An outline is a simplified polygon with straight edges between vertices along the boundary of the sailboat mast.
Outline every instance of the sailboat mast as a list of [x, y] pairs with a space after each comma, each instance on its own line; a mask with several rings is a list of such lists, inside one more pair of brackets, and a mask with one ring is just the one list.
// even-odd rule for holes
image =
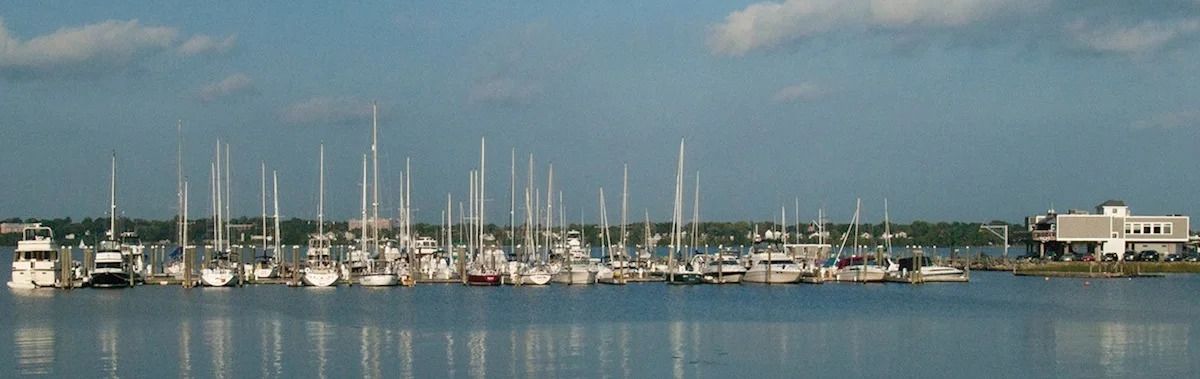
[[278, 197], [277, 172], [273, 170], [273, 193], [272, 197], [273, 201], [274, 219], [274, 228], [273, 232], [274, 234], [273, 238], [275, 246], [273, 255], [277, 256], [280, 252], [281, 241], [280, 240], [280, 223]]
[[367, 158], [365, 154], [362, 157], [362, 184], [361, 188], [360, 225], [361, 229], [360, 248], [363, 252], [366, 252], [368, 248], [369, 226], [368, 227], [366, 200], [367, 202]]
[[627, 203], [628, 181], [628, 165], [627, 163], [623, 165], [623, 183], [621, 213], [620, 239], [621, 253], [623, 256], [628, 254], [627, 247], [627, 225], [626, 227], [627, 219]]
[[[548, 184], [546, 200], [546, 222], [544, 231], [547, 250], [551, 248], [553, 224], [553, 188], [554, 170], [553, 163], [550, 163], [548, 170], [548, 178], [547, 182]], [[560, 201], [560, 207], [562, 205]]]
[[673, 273], [675, 272], [674, 261], [674, 256], [680, 248], [680, 224], [682, 220], [682, 190], [684, 144], [684, 140], [681, 138], [678, 157], [677, 173], [675, 182], [674, 204], [672, 222], [672, 249], [669, 254], [668, 259], [668, 269], [671, 274], [671, 280], [673, 280]]
[[485, 223], [485, 201], [486, 197], [485, 184], [486, 160], [486, 141], [484, 137], [481, 137], [480, 167], [478, 175], [478, 186], [479, 190], [477, 195], [479, 199], [478, 206], [478, 213], [479, 237], [480, 248], [482, 253], [482, 245]]
[[232, 250], [231, 242], [232, 236], [232, 229], [230, 225], [231, 213], [231, 169], [230, 148], [228, 142], [225, 145], [225, 168], [224, 173], [225, 177], [224, 184], [224, 195], [223, 202], [224, 206], [223, 219], [223, 227], [225, 228], [223, 232], [223, 239], [227, 251]]
[[223, 188], [221, 182], [222, 175], [221, 152], [221, 143], [218, 138], [216, 145], [215, 152], [214, 197], [215, 211], [214, 234], [216, 237], [214, 243], [214, 249], [218, 251], [222, 249], [223, 244], [222, 209], [223, 211], [222, 200]]
[[699, 216], [699, 198], [700, 190], [699, 186], [700, 182], [700, 172], [697, 171], [695, 180], [696, 184], [694, 191], [693, 216], [692, 220], [691, 237], [690, 243], [692, 247], [693, 251], [695, 251], [697, 246], [698, 240]]
[[324, 215], [323, 211], [324, 199], [324, 145], [322, 142], [319, 147], [319, 188], [318, 211], [318, 239], [324, 239], [323, 224]]
[[116, 240], [117, 236], [115, 231], [116, 225], [116, 216], [115, 187], [116, 164], [115, 157], [115, 150], [111, 153], [110, 176], [110, 223], [109, 232], [111, 240]]
[[510, 155], [510, 207], [509, 212], [510, 216], [509, 225], [509, 240], [510, 250], [514, 255], [516, 254], [515, 243], [515, 198], [516, 194], [515, 187], [515, 148], [512, 148]]
[[378, 196], [378, 163], [377, 130], [377, 103], [372, 101], [372, 110], [373, 114], [372, 121], [372, 143], [371, 147], [372, 161], [372, 213], [371, 228], [373, 236], [372, 245], [373, 255], [377, 255], [379, 250], [379, 236], [378, 217], [379, 219], [378, 208], [379, 203]]
[[888, 210], [888, 201], [886, 197], [884, 200], [884, 211], [885, 227], [884, 236], [886, 247], [886, 252], [890, 255], [892, 251], [891, 235], [890, 228], [890, 222]]
[[184, 214], [183, 186], [182, 163], [182, 121], [178, 119], [177, 124], [177, 206], [179, 219], [177, 223], [177, 241], [182, 247], [184, 236], [183, 225], [186, 221]]
[[260, 168], [261, 190], [261, 222], [262, 226], [261, 233], [263, 254], [265, 255], [267, 250], [267, 227], [266, 204], [266, 191], [265, 168], [265, 162], [261, 162]]

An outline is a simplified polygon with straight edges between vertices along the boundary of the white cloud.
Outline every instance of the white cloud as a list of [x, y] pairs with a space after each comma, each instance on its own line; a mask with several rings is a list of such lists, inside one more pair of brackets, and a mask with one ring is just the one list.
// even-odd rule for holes
[[1067, 32], [1079, 46], [1089, 51], [1105, 54], [1123, 54], [1127, 55], [1148, 53], [1156, 51], [1175, 40], [1200, 31], [1200, 19], [1192, 19], [1161, 21], [1144, 21], [1134, 26], [1098, 27], [1082, 20], [1071, 23], [1067, 27]]
[[536, 83], [530, 81], [507, 77], [495, 77], [477, 83], [472, 87], [469, 95], [472, 102], [496, 103], [512, 105], [523, 104], [527, 104], [536, 96], [541, 93], [541, 87]]
[[848, 33], [884, 35], [888, 42], [901, 45], [930, 40], [943, 40], [962, 44], [1009, 42], [1031, 46], [1053, 44], [1055, 48], [1071, 51], [1083, 50], [1101, 54], [1132, 55], [1159, 52], [1178, 42], [1200, 34], [1200, 9], [1175, 3], [1155, 3], [1121, 4], [1108, 2], [1058, 0], [781, 0], [755, 3], [727, 15], [724, 20], [711, 26], [706, 40], [713, 54], [736, 56], [786, 47], [821, 36]]
[[122, 21], [112, 20], [75, 27], [61, 28], [52, 33], [34, 37], [26, 41], [22, 41], [11, 35], [0, 18], [0, 74], [11, 76], [56, 76], [108, 72], [128, 68], [137, 58], [155, 54], [171, 47], [178, 34], [176, 28], [157, 26], [144, 26], [137, 20]]
[[1195, 127], [1200, 126], [1200, 111], [1192, 110], [1186, 110], [1161, 114], [1146, 119], [1137, 121], [1132, 126], [1137, 129], [1149, 129], [1153, 128], [1172, 129], [1186, 127]]
[[813, 84], [809, 83], [800, 83], [784, 87], [777, 91], [772, 98], [773, 102], [777, 103], [802, 102], [815, 100], [825, 95], [825, 91]]
[[372, 113], [370, 103], [353, 97], [314, 97], [285, 107], [281, 112], [281, 117], [284, 122], [295, 124], [349, 124], [357, 122], [364, 122], [370, 120]]
[[198, 99], [205, 104], [219, 99], [242, 94], [250, 94], [256, 92], [256, 90], [251, 79], [246, 74], [238, 73], [229, 76], [217, 82], [207, 84], [198, 91]]
[[190, 56], [204, 54], [222, 54], [231, 50], [235, 44], [237, 35], [233, 34], [219, 40], [206, 35], [196, 35], [186, 41], [177, 48], [181, 55]]

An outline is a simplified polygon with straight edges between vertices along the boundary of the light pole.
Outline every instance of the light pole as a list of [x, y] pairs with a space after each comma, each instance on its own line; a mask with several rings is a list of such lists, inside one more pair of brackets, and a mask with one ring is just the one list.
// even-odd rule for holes
[[[1009, 225], [1005, 224], [1003, 225], [981, 225], [981, 230], [986, 230], [992, 234], [1003, 239], [1004, 243], [1003, 258], [1004, 261], [1007, 261], [1007, 255], [1009, 247]], [[1003, 234], [999, 234], [998, 230], [1002, 230]]]

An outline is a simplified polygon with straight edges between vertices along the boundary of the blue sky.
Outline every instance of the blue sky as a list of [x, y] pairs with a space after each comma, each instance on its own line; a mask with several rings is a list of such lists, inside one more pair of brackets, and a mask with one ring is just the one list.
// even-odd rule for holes
[[176, 119], [184, 122], [186, 172], [193, 184], [192, 215], [206, 215], [208, 166], [217, 137], [230, 142], [234, 159], [234, 213], [257, 215], [259, 161], [279, 171], [283, 216], [315, 217], [318, 143], [327, 143], [328, 213], [335, 219], [358, 214], [359, 161], [369, 146], [370, 100], [379, 101], [384, 207], [394, 207], [404, 156], [412, 157], [414, 204], [420, 221], [437, 221], [448, 191], [465, 198], [468, 171], [478, 164], [479, 137], [488, 138], [489, 219], [507, 219], [509, 151], [516, 148], [523, 184], [527, 155], [533, 153], [541, 187], [551, 161], [571, 219], [596, 220], [598, 187], [618, 199], [622, 163], [630, 163], [630, 210], [669, 220], [677, 142], [686, 137], [689, 195], [695, 170], [701, 171], [701, 217], [710, 220], [771, 219], [798, 197], [805, 220], [822, 207], [836, 220], [848, 220], [856, 197], [864, 198], [864, 220], [880, 220], [885, 196], [896, 220], [1012, 220], [1049, 208], [1089, 208], [1109, 198], [1126, 199], [1137, 213], [1195, 213], [1200, 133], [1200, 1], [934, 0], [801, 0], [779, 2], [671, 1], [630, 4], [573, 1], [360, 3], [288, 2], [217, 4], [187, 2], [81, 3], [4, 2], [0, 9], [0, 216], [101, 216], [106, 210], [107, 156], [115, 149], [119, 164], [119, 205], [127, 216], [165, 218], [174, 213]]

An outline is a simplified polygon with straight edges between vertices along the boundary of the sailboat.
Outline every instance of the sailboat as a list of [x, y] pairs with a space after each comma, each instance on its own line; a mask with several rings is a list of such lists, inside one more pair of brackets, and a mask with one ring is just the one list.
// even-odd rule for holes
[[[668, 255], [666, 278], [667, 284], [698, 284], [702, 282], [702, 276], [700, 272], [691, 267], [690, 262], [682, 257], [685, 251], [682, 245], [683, 197], [683, 174], [684, 142], [681, 138], [679, 150], [676, 181], [672, 227], [672, 238], [671, 249]], [[676, 255], [680, 256], [677, 264]]]
[[[371, 146], [372, 164], [372, 213], [369, 228], [365, 223], [365, 217], [362, 231], [365, 239], [367, 231], [371, 231], [369, 251], [365, 242], [363, 252], [368, 254], [365, 258], [367, 265], [360, 273], [358, 277], [360, 284], [366, 286], [396, 286], [399, 282], [400, 276], [396, 269], [400, 266], [391, 260], [384, 259], [380, 249], [381, 240], [379, 230], [378, 168], [377, 125], [377, 105], [372, 103], [373, 118], [372, 123], [372, 142]], [[364, 196], [367, 182], [364, 174]]]
[[[141, 263], [141, 249], [134, 245], [127, 246], [120, 240], [116, 230], [116, 213], [117, 209], [115, 200], [116, 182], [116, 162], [114, 153], [111, 159], [110, 188], [110, 224], [105, 239], [97, 244], [92, 266], [89, 271], [91, 276], [90, 281], [94, 287], [105, 287], [103, 288], [132, 286], [140, 281], [140, 270], [137, 266]], [[135, 240], [136, 235], [127, 235]]]
[[[208, 256], [208, 260], [200, 271], [201, 281], [205, 286], [216, 287], [222, 287], [231, 285], [237, 277], [239, 263], [234, 260], [228, 234], [228, 221], [229, 213], [228, 200], [229, 172], [228, 145], [224, 151], [226, 155], [224, 172], [222, 169], [222, 153], [221, 144], [218, 140], [215, 163], [210, 170], [213, 174], [213, 197], [214, 237], [213, 250]], [[222, 174], [226, 175], [222, 181]]]
[[305, 285], [317, 287], [326, 287], [334, 285], [340, 277], [339, 270], [331, 254], [331, 242], [325, 234], [323, 221], [324, 189], [324, 147], [321, 143], [319, 153], [319, 190], [318, 213], [318, 233], [308, 239], [305, 266], [302, 273], [302, 280]]
[[272, 175], [273, 229], [270, 239], [273, 243], [273, 247], [268, 251], [268, 246], [265, 187], [265, 163], [263, 169], [263, 231], [262, 235], [263, 243], [263, 254], [256, 259], [254, 266], [254, 275], [256, 279], [267, 279], [279, 277], [279, 261], [278, 256], [280, 253], [280, 226], [278, 198], [277, 172], [273, 170]]
[[834, 280], [841, 282], [856, 282], [860, 283], [873, 282], [882, 282], [886, 273], [885, 269], [877, 263], [876, 258], [863, 255], [859, 241], [859, 228], [861, 204], [860, 198], [856, 202], [856, 208], [852, 223], [847, 230], [847, 234], [843, 236], [842, 246], [839, 250], [838, 257], [840, 257], [850, 234], [854, 234], [854, 252], [850, 257], [838, 259], [835, 266]]

